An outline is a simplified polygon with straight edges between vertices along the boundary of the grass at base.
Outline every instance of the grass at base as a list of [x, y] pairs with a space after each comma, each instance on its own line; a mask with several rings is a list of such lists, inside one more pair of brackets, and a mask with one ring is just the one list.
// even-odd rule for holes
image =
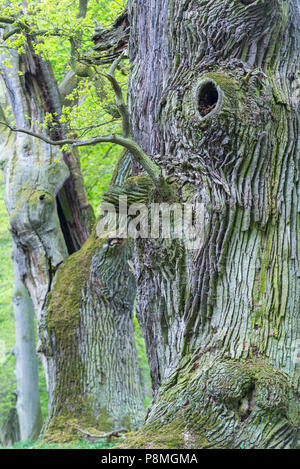
[[50, 443], [48, 444], [42, 441], [31, 442], [29, 441], [15, 443], [12, 447], [8, 448], [4, 448], [0, 446], [0, 450], [3, 449], [35, 449], [33, 450], [40, 449], [99, 449], [108, 449], [114, 447], [116, 443], [109, 443], [104, 439], [93, 443], [81, 440], [75, 441], [71, 443], [63, 445], [62, 444]]

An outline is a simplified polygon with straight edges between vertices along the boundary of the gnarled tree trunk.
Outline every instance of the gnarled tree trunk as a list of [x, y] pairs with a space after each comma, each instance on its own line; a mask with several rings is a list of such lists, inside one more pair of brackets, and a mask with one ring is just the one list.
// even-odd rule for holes
[[[73, 152], [60, 154], [57, 148], [23, 133], [14, 134], [7, 130], [2, 132], [2, 150], [1, 161], [5, 177], [5, 196], [13, 239], [16, 246], [15, 257], [21, 279], [28, 289], [37, 317], [38, 339], [38, 351], [41, 356], [45, 370], [49, 395], [49, 414], [44, 430], [49, 438], [62, 441], [81, 434], [77, 428], [91, 426], [104, 430], [137, 427], [143, 420], [144, 412], [142, 392], [138, 375], [138, 368], [132, 317], [135, 294], [135, 281], [127, 262], [130, 250], [128, 244], [114, 245], [96, 238], [95, 230], [88, 239], [91, 225], [94, 221], [88, 201], [77, 155]], [[12, 69], [1, 63], [2, 73], [17, 127], [37, 132], [36, 121], [44, 122], [46, 111], [57, 117], [56, 126], [45, 133], [53, 139], [61, 139], [64, 135], [64, 129], [58, 120], [61, 113], [61, 97], [49, 63], [35, 54], [28, 39], [25, 54], [11, 53]], [[124, 158], [124, 169], [120, 162], [120, 172], [125, 174], [129, 165]]]
[[295, 448], [299, 443], [299, 366], [295, 357], [295, 348], [300, 337], [299, 305], [299, 116], [293, 92], [298, 75], [299, 31], [299, 6], [296, 0], [219, 1], [195, 0], [138, 0], [129, 2], [131, 74], [129, 97], [134, 138], [148, 155], [152, 155], [177, 195], [178, 202], [202, 202], [205, 207], [206, 225], [202, 248], [192, 252], [180, 241], [139, 240], [136, 244], [138, 317], [144, 331], [155, 396], [143, 431], [124, 444], [132, 447], [199, 448]]

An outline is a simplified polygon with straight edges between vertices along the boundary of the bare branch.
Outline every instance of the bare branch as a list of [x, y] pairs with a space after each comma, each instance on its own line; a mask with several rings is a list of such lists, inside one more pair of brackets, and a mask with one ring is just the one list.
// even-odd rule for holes
[[11, 24], [13, 24], [16, 20], [14, 18], [4, 17], [0, 17], [0, 23]]
[[117, 119], [114, 118], [110, 120], [103, 122], [100, 124], [96, 125], [92, 125], [84, 127], [78, 128], [73, 128], [73, 126], [70, 130], [73, 132], [75, 132], [78, 137], [78, 139], [80, 139], [89, 132], [99, 128], [116, 122]]
[[122, 119], [122, 134], [125, 139], [130, 135], [130, 122], [129, 115], [126, 103], [125, 103], [121, 87], [120, 86], [115, 77], [115, 71], [117, 67], [125, 55], [124, 51], [113, 63], [109, 70], [107, 75], [105, 75], [110, 82], [114, 91], [115, 95], [115, 101], [121, 115]]
[[127, 9], [116, 19], [110, 29], [107, 30], [103, 28], [95, 21], [95, 33], [92, 39], [95, 44], [94, 50], [99, 53], [98, 58], [93, 58], [95, 63], [105, 64], [112, 63], [115, 58], [120, 55], [123, 50], [128, 48], [128, 45], [130, 28]]
[[84, 140], [69, 139], [57, 140], [53, 140], [45, 136], [29, 130], [17, 128], [5, 122], [0, 121], [0, 125], [8, 127], [11, 131], [23, 133], [39, 139], [51, 145], [58, 146], [70, 145], [74, 147], [91, 146], [100, 143], [111, 143], [119, 145], [127, 149], [133, 157], [143, 168], [149, 175], [153, 181], [156, 187], [160, 190], [162, 177], [161, 170], [146, 154], [139, 145], [129, 138], [125, 138], [117, 135], [100, 136]]

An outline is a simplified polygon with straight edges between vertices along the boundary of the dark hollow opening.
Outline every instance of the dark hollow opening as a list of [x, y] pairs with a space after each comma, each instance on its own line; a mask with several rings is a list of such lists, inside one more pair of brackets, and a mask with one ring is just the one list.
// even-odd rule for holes
[[219, 98], [219, 94], [217, 89], [214, 83], [210, 82], [209, 82], [202, 86], [200, 90], [198, 100], [198, 108], [201, 116], [204, 117], [207, 115], [215, 108]]
[[77, 251], [76, 250], [69, 229], [68, 224], [66, 219], [58, 197], [56, 197], [57, 207], [57, 212], [59, 217], [61, 229], [65, 240], [69, 255]]

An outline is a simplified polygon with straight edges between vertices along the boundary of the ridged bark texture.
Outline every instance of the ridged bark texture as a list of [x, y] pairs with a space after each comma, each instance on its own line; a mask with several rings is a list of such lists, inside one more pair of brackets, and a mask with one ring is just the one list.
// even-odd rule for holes
[[255, 2], [192, 0], [154, 0], [147, 2], [129, 1], [131, 31], [130, 52], [132, 65], [129, 96], [134, 137], [142, 147], [163, 169], [164, 175], [177, 193], [178, 202], [203, 202], [205, 206], [205, 233], [202, 247], [197, 251], [189, 251], [179, 241], [167, 242], [139, 241], [136, 246], [138, 297], [137, 302], [138, 316], [144, 331], [155, 396], [143, 433], [132, 439], [132, 447], [293, 448], [299, 444], [299, 410], [300, 374], [294, 350], [300, 337], [299, 306], [300, 279], [299, 268], [299, 112], [295, 87], [298, 76], [299, 28], [299, 6], [296, 0], [259, 0]]

